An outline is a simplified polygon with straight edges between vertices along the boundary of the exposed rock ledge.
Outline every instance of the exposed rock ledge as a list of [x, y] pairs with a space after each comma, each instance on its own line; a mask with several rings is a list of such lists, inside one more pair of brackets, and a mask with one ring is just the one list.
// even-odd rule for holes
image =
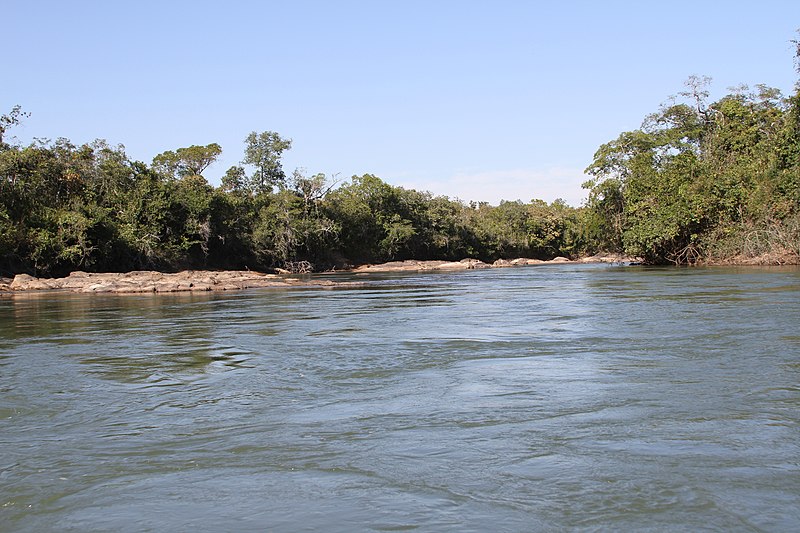
[[372, 265], [366, 265], [360, 266], [352, 270], [352, 272], [359, 273], [386, 272], [417, 271], [428, 271], [461, 270], [491, 268], [491, 265], [476, 259], [464, 259], [457, 262], [452, 262], [437, 260], [430, 260], [424, 261], [414, 260], [396, 261]]
[[638, 259], [616, 255], [605, 255], [601, 254], [573, 261], [564, 257], [557, 257], [551, 260], [544, 260], [521, 258], [510, 260], [500, 259], [491, 264], [485, 263], [479, 260], [470, 258], [455, 262], [441, 261], [421, 261], [415, 260], [397, 261], [374, 265], [366, 265], [355, 268], [352, 272], [361, 273], [384, 272], [421, 271], [447, 271], [511, 267], [543, 264], [566, 263], [635, 263]]
[[19, 274], [4, 287], [0, 279], [0, 288], [12, 291], [55, 290], [89, 293], [136, 293], [202, 291], [220, 291], [267, 287], [289, 287], [332, 286], [347, 285], [348, 283], [317, 279], [300, 279], [249, 271], [186, 271], [175, 273], [163, 273], [152, 271], [137, 271], [126, 273], [89, 273], [77, 271], [64, 278], [38, 278], [25, 274]]
[[[25, 274], [16, 275], [13, 279], [0, 277], [0, 291], [10, 291], [15, 292], [49, 290], [88, 293], [136, 293], [204, 291], [222, 291], [269, 287], [334, 287], [360, 284], [356, 282], [347, 282], [313, 278], [300, 279], [273, 274], [268, 274], [251, 271], [195, 271], [189, 270], [176, 273], [164, 273], [153, 271], [136, 271], [125, 273], [90, 273], [77, 271], [64, 278], [38, 278]], [[464, 259], [458, 262], [438, 261], [400, 261], [358, 267], [352, 271], [358, 273], [415, 271], [450, 271], [574, 262], [562, 256], [548, 261], [533, 259], [498, 260], [491, 265], [475, 259]], [[631, 258], [607, 255], [585, 258], [575, 262], [603, 262], [607, 263], [632, 262]]]

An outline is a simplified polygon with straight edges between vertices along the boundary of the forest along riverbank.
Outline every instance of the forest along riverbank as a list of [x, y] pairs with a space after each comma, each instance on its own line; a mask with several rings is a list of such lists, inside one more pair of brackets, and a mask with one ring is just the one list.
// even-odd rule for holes
[[[0, 291], [9, 292], [44, 291], [57, 291], [91, 293], [137, 293], [160, 292], [224, 291], [271, 287], [327, 287], [350, 286], [360, 284], [352, 281], [336, 281], [329, 279], [301, 278], [250, 271], [206, 271], [189, 270], [176, 273], [165, 273], [154, 271], [136, 271], [124, 273], [89, 273], [81, 271], [72, 272], [69, 276], [60, 278], [40, 278], [21, 273], [12, 278], [0, 278]], [[501, 259], [490, 264], [474, 259], [464, 259], [457, 262], [408, 260], [361, 266], [350, 271], [356, 273], [415, 271], [451, 271], [490, 268], [516, 267], [543, 264], [583, 262], [628, 264], [637, 261], [633, 258], [614, 255], [598, 255], [574, 261], [561, 256], [547, 261], [521, 258], [510, 260]]]

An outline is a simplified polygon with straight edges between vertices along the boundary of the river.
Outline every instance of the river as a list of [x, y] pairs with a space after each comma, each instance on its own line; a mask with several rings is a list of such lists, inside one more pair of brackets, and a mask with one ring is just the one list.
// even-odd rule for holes
[[796, 268], [652, 268], [570, 264], [448, 273], [339, 276], [368, 282], [361, 287], [164, 295], [24, 295], [0, 299], [0, 531], [625, 531], [791, 531], [800, 525], [800, 270]]

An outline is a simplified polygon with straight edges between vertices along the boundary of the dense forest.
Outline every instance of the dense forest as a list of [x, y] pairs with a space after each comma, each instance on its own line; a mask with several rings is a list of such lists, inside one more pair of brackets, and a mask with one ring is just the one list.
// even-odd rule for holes
[[591, 191], [584, 210], [584, 230], [589, 246], [622, 251], [643, 258], [647, 263], [747, 262], [756, 257], [771, 263], [796, 262], [800, 251], [800, 90], [787, 99], [778, 90], [761, 85], [754, 90], [741, 86], [715, 103], [707, 103], [707, 78], [692, 77], [688, 81], [683, 103], [671, 102], [646, 118], [640, 129], [623, 133], [616, 139], [600, 147], [586, 172], [594, 178], [583, 185]]
[[60, 275], [74, 270], [103, 271], [249, 268], [260, 271], [278, 267], [294, 271], [322, 270], [362, 263], [402, 259], [460, 259], [469, 256], [487, 261], [514, 257], [547, 258], [609, 252], [638, 256], [648, 263], [687, 264], [734, 261], [796, 262], [800, 252], [800, 90], [790, 97], [765, 86], [737, 88], [716, 102], [708, 102], [708, 79], [693, 77], [687, 83], [687, 90], [645, 119], [643, 125], [600, 147], [587, 171], [588, 201], [578, 209], [559, 201], [503, 202], [498, 206], [469, 203], [391, 185], [370, 173], [338, 183], [323, 174], [285, 173], [281, 158], [293, 143], [273, 131], [254, 132], [246, 136], [241, 164], [228, 169], [216, 188], [202, 175], [223, 151], [218, 144], [184, 147], [155, 156], [150, 164], [129, 159], [123, 146], [111, 146], [101, 140], [78, 146], [66, 139], [38, 140], [25, 147], [14, 141], [13, 128], [28, 116], [17, 106], [0, 117], [0, 274]]
[[[99, 271], [195, 268], [264, 270], [276, 267], [302, 271], [345, 267], [353, 264], [399, 259], [541, 257], [578, 253], [579, 211], [560, 202], [505, 202], [496, 207], [481, 203], [472, 205], [390, 185], [373, 175], [355, 176], [345, 183], [332, 183], [325, 175], [285, 174], [281, 164], [281, 155], [292, 143], [274, 132], [252, 133], [246, 138], [242, 165], [229, 168], [218, 187], [211, 186], [201, 174], [222, 153], [219, 145], [191, 146], [158, 154], [150, 165], [128, 159], [122, 146], [109, 146], [103, 140], [77, 147], [64, 138], [20, 147], [5, 143], [0, 151], [0, 270], [6, 273], [31, 272], [41, 275], [60, 275], [74, 270]], [[17, 107], [2, 119], [7, 126], [24, 118]]]

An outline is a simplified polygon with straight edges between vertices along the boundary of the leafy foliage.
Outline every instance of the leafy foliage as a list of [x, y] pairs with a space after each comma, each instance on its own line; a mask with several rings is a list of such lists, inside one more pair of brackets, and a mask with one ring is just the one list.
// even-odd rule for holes
[[291, 140], [282, 138], [278, 133], [270, 131], [258, 133], [254, 131], [245, 138], [245, 156], [242, 164], [254, 166], [255, 170], [249, 179], [248, 186], [249, 190], [255, 193], [264, 193], [271, 192], [274, 187], [282, 188], [285, 184], [286, 176], [283, 170], [281, 160], [283, 152], [291, 148]]
[[[797, 185], [800, 147], [797, 126], [797, 98], [786, 99], [775, 89], [759, 85], [754, 92], [743, 86], [714, 103], [706, 104], [708, 79], [691, 78], [687, 84], [689, 90], [681, 94], [688, 102], [667, 105], [646, 119], [641, 129], [621, 134], [617, 139], [600, 147], [587, 171], [593, 178], [583, 186], [590, 189], [585, 228], [587, 238], [603, 248], [639, 256], [652, 263], [692, 263], [703, 260], [724, 260], [734, 257], [750, 257], [766, 253], [792, 254], [792, 239], [800, 240], [796, 231], [800, 201]], [[759, 246], [749, 246], [747, 235], [762, 235]]]
[[241, 164], [230, 168], [215, 188], [202, 175], [222, 153], [219, 144], [195, 145], [158, 154], [150, 165], [129, 159], [123, 146], [111, 146], [101, 140], [78, 146], [65, 139], [39, 140], [25, 147], [12, 143], [8, 132], [28, 115], [17, 106], [0, 118], [0, 273], [32, 272], [41, 275], [61, 274], [77, 269], [104, 271], [139, 269], [218, 268], [283, 268], [300, 271], [399, 259], [459, 259], [470, 256], [486, 261], [517, 257], [548, 258], [606, 251], [636, 255], [651, 263], [688, 263], [772, 254], [800, 256], [800, 91], [788, 99], [771, 87], [738, 88], [716, 102], [708, 103], [708, 79], [692, 77], [682, 94], [645, 119], [640, 129], [624, 133], [600, 147], [587, 171], [588, 201], [578, 210], [559, 200], [549, 204], [541, 200], [473, 204], [391, 185], [369, 173], [339, 183], [322, 174], [307, 175], [299, 169], [287, 177], [281, 159], [293, 142], [272, 131], [248, 134]]
[[183, 178], [193, 176], [201, 176], [204, 171], [217, 159], [222, 152], [222, 148], [215, 143], [204, 146], [191, 145], [190, 147], [180, 148], [175, 151], [166, 151], [156, 156], [153, 160], [153, 169], [171, 178]]

